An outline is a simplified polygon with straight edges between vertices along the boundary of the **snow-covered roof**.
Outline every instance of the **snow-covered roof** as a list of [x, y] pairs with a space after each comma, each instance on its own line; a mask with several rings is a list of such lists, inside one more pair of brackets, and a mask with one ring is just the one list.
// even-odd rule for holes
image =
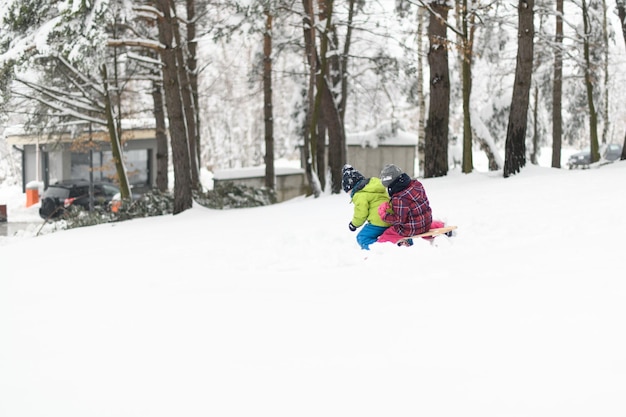
[[389, 124], [386, 124], [371, 130], [356, 133], [346, 134], [346, 141], [347, 145], [367, 147], [375, 148], [381, 145], [386, 146], [416, 146], [418, 137], [417, 133], [408, 132], [399, 128], [392, 129]]
[[[155, 122], [154, 118], [142, 118], [140, 119], [122, 119], [122, 129], [155, 129]], [[22, 124], [17, 124], [15, 125], [7, 126], [5, 130], [6, 136], [15, 135], [28, 135], [32, 133], [26, 130], [26, 126]], [[66, 131], [74, 131], [78, 129], [89, 129], [89, 126], [87, 122], [79, 121], [74, 123], [68, 123], [67, 126]], [[92, 130], [106, 130], [103, 126], [91, 124]]]
[[[49, 134], [45, 132], [40, 134], [27, 131], [24, 125], [13, 125], [6, 128], [4, 134], [9, 144], [14, 145], [21, 145], [52, 142], [68, 142], [80, 139], [85, 139], [90, 138], [94, 140], [108, 141], [109, 139], [107, 130], [103, 126], [95, 125], [91, 125], [91, 134], [88, 125], [82, 122], [76, 124], [68, 125], [66, 129], [53, 132]], [[154, 138], [155, 121], [151, 118], [144, 119], [126, 119], [122, 120], [122, 128], [125, 140]], [[145, 132], [142, 134], [138, 132]]]

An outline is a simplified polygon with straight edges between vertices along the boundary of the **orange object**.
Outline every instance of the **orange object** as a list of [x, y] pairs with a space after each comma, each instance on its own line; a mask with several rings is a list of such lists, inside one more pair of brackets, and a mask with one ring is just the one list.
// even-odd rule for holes
[[29, 207], [39, 202], [39, 193], [38, 189], [26, 189], [26, 207]]

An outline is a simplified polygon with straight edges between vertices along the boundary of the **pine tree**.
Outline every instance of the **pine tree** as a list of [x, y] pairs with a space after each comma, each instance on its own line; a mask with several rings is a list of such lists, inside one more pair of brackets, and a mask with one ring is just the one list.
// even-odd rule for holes
[[[93, 68], [100, 68], [110, 57], [106, 45], [107, 29], [112, 23], [112, 15], [108, 7], [103, 3], [94, 4], [83, 2], [71, 8], [62, 9], [55, 7], [54, 3], [10, 2], [3, 23], [3, 37], [0, 42], [3, 46], [2, 71], [9, 74], [10, 82], [5, 83], [5, 96], [20, 97], [34, 104], [36, 111], [28, 115], [30, 124], [35, 125], [40, 131], [66, 129], [69, 123], [81, 122], [90, 133], [92, 124], [100, 125], [108, 129], [111, 141], [122, 199], [130, 199], [130, 192], [120, 148], [113, 142], [121, 135], [118, 116], [114, 116], [111, 101], [104, 105], [110, 97], [108, 87], [110, 80], [103, 78], [98, 79], [98, 73]], [[25, 72], [30, 72], [30, 77], [21, 76]]]

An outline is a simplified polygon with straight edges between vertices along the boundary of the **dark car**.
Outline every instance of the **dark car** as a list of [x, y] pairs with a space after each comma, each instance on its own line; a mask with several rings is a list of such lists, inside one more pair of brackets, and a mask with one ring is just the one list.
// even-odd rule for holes
[[[573, 154], [569, 157], [567, 165], [569, 169], [578, 168], [588, 168], [591, 162], [591, 154], [588, 148], [580, 152]], [[615, 144], [608, 144], [601, 152], [601, 158], [606, 161], [612, 162], [620, 159], [622, 151], [622, 146]]]
[[579, 168], [588, 168], [591, 162], [591, 155], [589, 150], [585, 150], [580, 152], [572, 154], [569, 158], [567, 164], [569, 169]]
[[608, 161], [612, 162], [620, 159], [622, 154], [622, 146], [617, 144], [609, 144], [606, 149], [603, 155], [603, 158]]
[[[78, 206], [86, 210], [89, 210], [89, 191], [90, 185], [88, 181], [67, 181], [50, 185], [42, 194], [39, 212], [40, 217], [47, 219], [57, 218], [63, 215], [66, 209], [72, 206]], [[93, 184], [94, 190], [93, 201], [94, 207], [101, 207], [108, 208], [110, 203], [115, 195], [119, 193], [119, 188], [112, 183], [102, 182], [96, 182]]]

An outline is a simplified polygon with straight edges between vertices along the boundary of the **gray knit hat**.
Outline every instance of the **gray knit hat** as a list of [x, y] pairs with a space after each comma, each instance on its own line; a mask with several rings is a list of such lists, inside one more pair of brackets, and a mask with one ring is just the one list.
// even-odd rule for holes
[[394, 164], [388, 164], [383, 167], [381, 172], [380, 177], [382, 184], [387, 187], [397, 178], [404, 172]]

